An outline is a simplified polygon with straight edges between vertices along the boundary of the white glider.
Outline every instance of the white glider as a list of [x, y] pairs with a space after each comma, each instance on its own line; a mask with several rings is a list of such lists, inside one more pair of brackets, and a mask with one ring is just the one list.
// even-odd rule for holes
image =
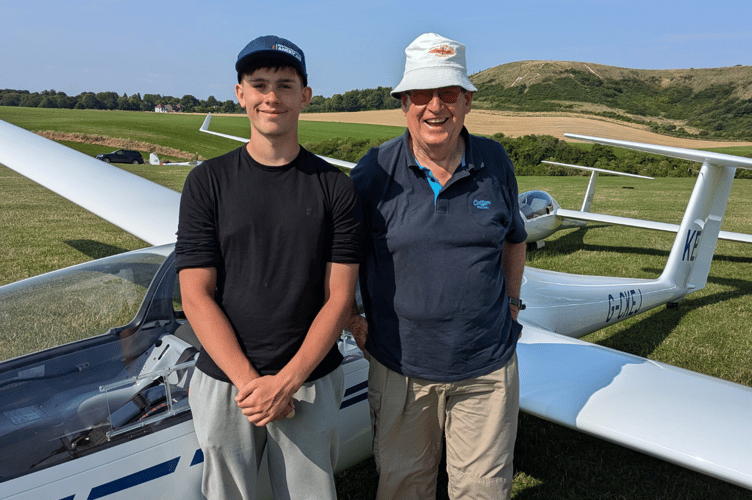
[[149, 163], [152, 165], [161, 165], [184, 166], [190, 166], [194, 167], [202, 163], [202, 161], [198, 159], [198, 154], [195, 155], [194, 158], [186, 162], [167, 162], [163, 161], [159, 158], [157, 154], [152, 152], [150, 155]]

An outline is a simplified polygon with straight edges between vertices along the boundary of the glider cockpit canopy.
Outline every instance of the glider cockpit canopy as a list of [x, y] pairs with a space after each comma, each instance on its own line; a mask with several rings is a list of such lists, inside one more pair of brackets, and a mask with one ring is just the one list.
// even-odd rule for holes
[[[37, 470], [62, 463], [96, 451], [136, 432], [147, 433], [167, 417], [187, 418], [187, 383], [197, 349], [173, 335], [183, 321], [173, 263], [172, 244], [105, 258], [0, 287], [0, 318], [4, 335], [34, 339], [25, 348], [34, 353], [2, 352], [3, 357], [15, 358], [4, 362], [0, 375], [0, 450], [15, 459], [5, 461], [0, 468], [0, 482]], [[53, 350], [44, 350], [44, 346], [66, 344]]]
[[553, 212], [555, 208], [554, 201], [552, 197], [547, 192], [539, 190], [534, 190], [522, 193], [519, 195], [518, 200], [520, 212], [522, 212], [526, 219], [531, 219], [539, 216], [548, 214]]

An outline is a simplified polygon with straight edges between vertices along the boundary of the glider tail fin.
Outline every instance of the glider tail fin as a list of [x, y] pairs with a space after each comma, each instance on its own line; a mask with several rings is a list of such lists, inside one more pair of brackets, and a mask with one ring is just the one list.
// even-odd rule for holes
[[705, 160], [699, 175], [675, 240], [665, 269], [661, 277], [672, 281], [681, 288], [686, 288], [687, 293], [699, 290], [705, 287], [734, 177], [736, 168], [727, 166], [717, 166]]
[[720, 153], [599, 138], [569, 134], [564, 134], [571, 138], [703, 163], [665, 268], [660, 279], [673, 283], [682, 294], [678, 297], [705, 287], [735, 173], [737, 168], [752, 169], [752, 159]]

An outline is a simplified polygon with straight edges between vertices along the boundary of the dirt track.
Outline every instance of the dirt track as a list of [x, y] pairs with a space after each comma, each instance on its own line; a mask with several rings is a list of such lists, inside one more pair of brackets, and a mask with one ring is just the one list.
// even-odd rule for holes
[[[752, 142], [730, 142], [699, 140], [678, 138], [652, 133], [643, 126], [633, 125], [602, 119], [563, 115], [517, 114], [508, 114], [483, 110], [473, 110], [466, 118], [465, 124], [471, 133], [490, 135], [501, 132], [510, 137], [517, 137], [530, 134], [549, 135], [563, 139], [565, 132], [609, 138], [687, 148], [707, 148], [741, 146], [752, 146]], [[300, 115], [302, 120], [319, 121], [405, 126], [405, 119], [400, 109], [381, 111], [369, 111], [346, 113], [304, 113]]]

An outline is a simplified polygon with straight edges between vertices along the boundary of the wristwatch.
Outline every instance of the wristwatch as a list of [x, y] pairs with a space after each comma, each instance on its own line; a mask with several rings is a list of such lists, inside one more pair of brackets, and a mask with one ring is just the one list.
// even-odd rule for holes
[[522, 302], [520, 298], [516, 297], [509, 297], [509, 301], [510, 305], [514, 305], [515, 306], [520, 310], [524, 310], [527, 306]]

